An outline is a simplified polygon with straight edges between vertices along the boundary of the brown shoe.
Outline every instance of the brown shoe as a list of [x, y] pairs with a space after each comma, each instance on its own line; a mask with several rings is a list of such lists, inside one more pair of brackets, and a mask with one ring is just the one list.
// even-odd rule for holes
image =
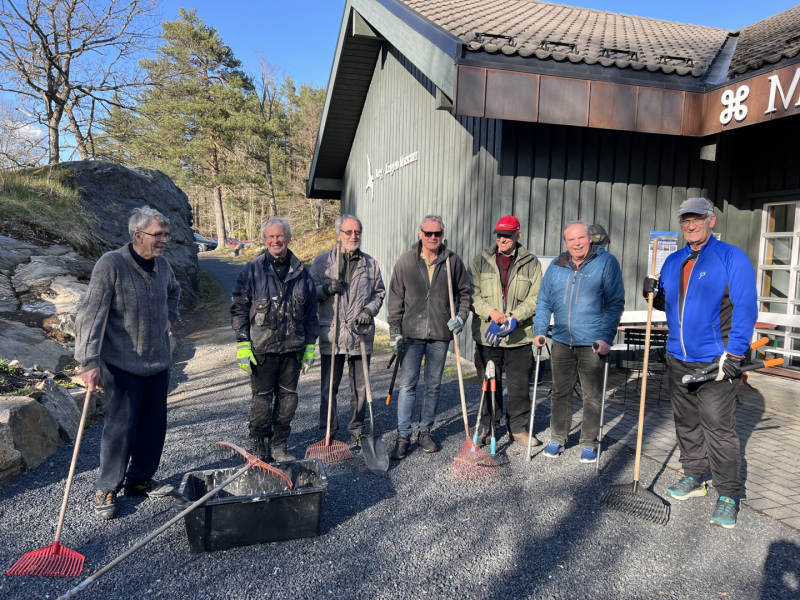
[[[518, 433], [513, 433], [511, 434], [513, 441], [523, 446], [527, 447], [529, 442], [529, 436], [527, 432], [520, 432]], [[531, 445], [532, 447], [540, 445], [541, 442], [534, 436], [531, 440]]]

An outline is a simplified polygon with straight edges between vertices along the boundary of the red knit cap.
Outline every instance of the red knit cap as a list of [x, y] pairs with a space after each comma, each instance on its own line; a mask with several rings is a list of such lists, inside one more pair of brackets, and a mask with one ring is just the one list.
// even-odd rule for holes
[[505, 234], [509, 235], [519, 231], [520, 229], [520, 222], [515, 216], [504, 216], [498, 220], [494, 233], [495, 234]]

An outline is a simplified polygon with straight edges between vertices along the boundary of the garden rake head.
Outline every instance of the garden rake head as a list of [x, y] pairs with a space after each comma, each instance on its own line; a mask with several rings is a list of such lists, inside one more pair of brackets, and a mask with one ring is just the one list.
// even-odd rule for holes
[[[498, 466], [491, 457], [484, 452], [467, 433], [467, 439], [456, 456], [453, 465], [453, 471], [459, 478], [469, 480], [496, 476], [500, 471]], [[495, 366], [493, 361], [488, 361], [485, 371], [484, 382], [495, 377]], [[478, 412], [477, 421], [480, 422], [482, 402]], [[478, 428], [476, 424], [476, 437]]]
[[62, 545], [57, 541], [49, 546], [25, 554], [10, 568], [4, 572], [5, 575], [18, 576], [64, 577], [77, 577], [82, 572], [85, 559], [83, 555]]
[[603, 494], [600, 499], [601, 503], [608, 507], [636, 517], [642, 518], [658, 525], [667, 525], [670, 515], [670, 505], [658, 496], [641, 486], [638, 480], [628, 484], [619, 484], [610, 486]]
[[237, 445], [229, 442], [221, 441], [216, 444], [219, 451], [222, 453], [239, 455], [245, 459], [251, 468], [258, 468], [267, 473], [282, 480], [288, 487], [288, 489], [292, 489], [293, 485], [291, 479], [283, 472], [275, 467], [264, 462], [246, 451]]
[[317, 458], [326, 464], [345, 461], [355, 458], [348, 446], [344, 442], [338, 441], [329, 437], [327, 437], [322, 440], [308, 447], [304, 458], [309, 459]]

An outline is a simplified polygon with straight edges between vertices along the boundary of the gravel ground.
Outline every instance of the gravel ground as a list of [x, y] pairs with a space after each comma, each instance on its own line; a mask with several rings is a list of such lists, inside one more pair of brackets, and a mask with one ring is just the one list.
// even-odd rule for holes
[[[735, 530], [721, 530], [707, 524], [717, 494], [672, 505], [671, 521], [663, 528], [599, 506], [598, 497], [611, 484], [633, 480], [633, 452], [614, 442], [603, 455], [604, 471], [596, 478], [593, 467], [579, 463], [578, 428], [573, 429], [568, 450], [556, 461], [538, 454], [528, 464], [520, 447], [501, 440], [497, 459], [502, 474], [492, 481], [464, 482], [452, 475], [453, 458], [464, 441], [457, 381], [444, 384], [434, 435], [443, 449], [428, 456], [415, 447], [406, 460], [393, 464], [385, 477], [368, 472], [358, 451], [354, 460], [325, 466], [330, 487], [324, 495], [320, 537], [191, 555], [183, 525], [176, 525], [80, 594], [85, 598], [370, 598], [779, 598], [800, 597], [800, 534], [745, 507]], [[169, 432], [158, 478], [177, 485], [186, 471], [236, 465], [215, 452], [214, 441], [247, 442], [248, 379], [237, 367], [230, 328], [222, 327], [196, 333], [179, 342], [169, 408]], [[63, 536], [63, 544], [86, 555], [86, 574], [94, 572], [175, 514], [171, 500], [120, 498], [121, 518], [101, 523], [93, 519], [92, 482], [97, 474], [101, 425], [85, 434]], [[0, 564], [7, 568], [24, 553], [51, 544], [73, 447], [62, 447], [47, 463], [0, 486]], [[288, 449], [299, 456], [322, 436], [317, 428], [319, 373], [317, 368], [300, 379], [300, 405]], [[0, 577], [0, 598], [54, 598], [72, 588], [79, 579], [12, 578]], [[372, 376], [378, 430], [391, 448], [395, 437], [396, 412], [383, 404], [391, 373], [382, 368], [388, 356], [376, 355]], [[660, 495], [678, 479], [678, 474], [644, 458], [641, 478]], [[536, 412], [538, 438], [548, 440], [549, 405], [545, 400]], [[225, 267], [221, 262], [214, 269], [229, 286], [242, 265]], [[479, 388], [466, 386], [471, 419], [477, 409]], [[342, 430], [346, 430], [347, 392], [340, 394]]]

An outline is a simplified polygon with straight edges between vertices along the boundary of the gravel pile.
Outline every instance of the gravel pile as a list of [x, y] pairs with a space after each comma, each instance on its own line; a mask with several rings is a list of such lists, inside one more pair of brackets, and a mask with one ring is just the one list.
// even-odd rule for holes
[[[491, 481], [466, 482], [453, 477], [452, 460], [464, 441], [457, 381], [444, 384], [435, 434], [443, 449], [427, 456], [416, 445], [406, 460], [392, 464], [386, 477], [368, 473], [358, 451], [355, 460], [326, 466], [330, 489], [324, 496], [320, 537], [192, 555], [182, 525], [178, 524], [80, 594], [84, 598], [263, 598], [554, 598], [784, 598], [800, 596], [800, 534], [745, 507], [733, 532], [708, 525], [717, 495], [673, 504], [670, 525], [662, 528], [600, 507], [597, 499], [610, 484], [633, 480], [633, 452], [616, 442], [603, 454], [604, 471], [596, 478], [593, 466], [579, 463], [578, 428], [573, 429], [568, 450], [557, 460], [544, 459], [539, 446], [531, 463], [525, 462], [523, 448], [501, 439], [497, 460], [503, 474]], [[178, 485], [186, 471], [237, 465], [235, 460], [219, 457], [213, 444], [220, 439], [246, 445], [250, 385], [236, 365], [233, 338], [228, 329], [220, 328], [180, 341], [170, 400], [169, 427], [164, 457], [157, 478]], [[88, 576], [174, 515], [172, 500], [120, 498], [121, 518], [99, 523], [93, 516], [92, 483], [97, 474], [101, 426], [92, 427], [85, 435], [62, 542], [85, 555]], [[0, 564], [6, 569], [24, 553], [51, 544], [72, 450], [64, 446], [38, 470], [27, 472], [0, 487]], [[300, 377], [300, 405], [288, 449], [299, 457], [325, 434], [318, 430], [319, 369]], [[80, 580], [4, 577], [0, 577], [0, 599], [56, 598]], [[383, 368], [389, 356], [375, 356], [372, 379], [378, 430], [391, 448], [396, 434], [396, 409], [384, 403], [391, 373]], [[660, 495], [679, 475], [644, 458], [641, 479]], [[548, 441], [549, 405], [543, 401], [537, 412], [537, 437]], [[345, 385], [339, 397], [342, 432], [346, 431], [348, 398]], [[466, 386], [473, 421], [479, 397], [478, 386]]]

